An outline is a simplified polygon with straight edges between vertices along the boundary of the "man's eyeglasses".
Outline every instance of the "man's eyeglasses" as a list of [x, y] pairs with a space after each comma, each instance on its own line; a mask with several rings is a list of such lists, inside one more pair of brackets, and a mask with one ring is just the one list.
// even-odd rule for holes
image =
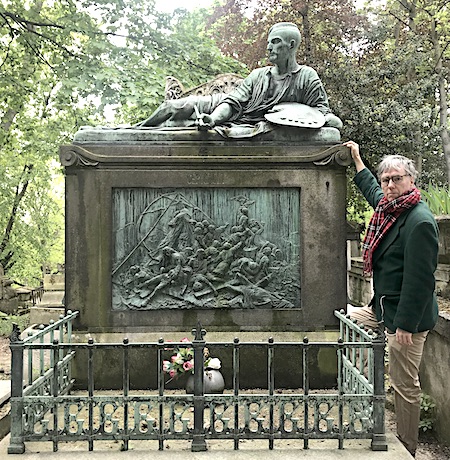
[[385, 177], [381, 179], [381, 184], [387, 186], [392, 179], [393, 184], [397, 184], [401, 182], [405, 176], [409, 176], [409, 174], [404, 174], [406, 175], [397, 175], [389, 177]]

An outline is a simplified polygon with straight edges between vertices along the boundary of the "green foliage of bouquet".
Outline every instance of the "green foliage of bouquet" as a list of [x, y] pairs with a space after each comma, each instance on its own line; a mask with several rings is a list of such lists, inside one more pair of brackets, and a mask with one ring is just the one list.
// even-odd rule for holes
[[[163, 372], [169, 374], [170, 380], [178, 378], [181, 375], [188, 373], [194, 374], [194, 353], [193, 348], [185, 346], [174, 348], [174, 353], [169, 360], [163, 360]], [[206, 347], [204, 350], [204, 365], [205, 369], [220, 369], [221, 363], [219, 359], [210, 357], [209, 351]], [[183, 343], [191, 343], [187, 337], [180, 340]]]

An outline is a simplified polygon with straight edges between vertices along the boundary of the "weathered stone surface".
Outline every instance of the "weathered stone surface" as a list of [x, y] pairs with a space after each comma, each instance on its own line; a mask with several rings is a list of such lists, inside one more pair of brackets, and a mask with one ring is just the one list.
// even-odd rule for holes
[[450, 264], [450, 215], [441, 215], [435, 217], [438, 224], [439, 230], [439, 248], [438, 259], [441, 264]]
[[424, 392], [432, 396], [436, 404], [435, 412], [436, 416], [434, 431], [440, 441], [448, 445], [450, 444], [450, 401], [448, 389], [449, 369], [449, 362], [448, 358], [450, 351], [450, 315], [446, 312], [441, 312], [434, 330], [430, 331], [425, 344], [420, 371], [420, 375], [421, 385]]
[[30, 324], [41, 325], [41, 324], [48, 325], [52, 321], [56, 322], [60, 317], [65, 315], [65, 311], [64, 306], [60, 305], [58, 306], [35, 306], [30, 308]]
[[350, 266], [347, 273], [348, 279], [348, 296], [350, 304], [357, 306], [365, 306], [369, 304], [373, 296], [372, 278], [365, 277], [363, 274], [363, 264], [362, 257], [351, 257], [350, 262]]
[[45, 291], [64, 291], [65, 287], [65, 278], [64, 274], [44, 274], [43, 286]]
[[[91, 127], [87, 126], [75, 134], [73, 142], [77, 144], [94, 143], [115, 143], [138, 144], [151, 141], [173, 144], [179, 142], [199, 142], [222, 143], [226, 140], [219, 134], [213, 130], [207, 131], [200, 131], [195, 128], [172, 128], [168, 127], [156, 128], [142, 128], [138, 129], [130, 128]], [[253, 145], [264, 144], [268, 141], [273, 142], [292, 142], [309, 144], [340, 143], [340, 133], [338, 129], [330, 127], [318, 129], [314, 129], [291, 127], [278, 127], [272, 131], [260, 135], [252, 139]], [[228, 142], [235, 142], [228, 140]]]
[[[189, 130], [189, 137], [181, 139], [165, 134], [164, 140], [131, 138], [111, 143], [110, 137], [102, 138], [102, 131], [97, 132], [95, 141], [91, 137], [60, 148], [61, 163], [66, 167], [66, 307], [81, 310], [77, 328], [90, 332], [124, 331], [175, 331], [193, 328], [199, 320], [208, 331], [291, 331], [325, 329], [336, 325], [333, 310], [346, 306], [345, 258], [345, 168], [350, 159], [347, 149], [336, 143], [303, 143], [301, 129], [288, 130], [292, 134], [279, 138], [262, 136], [250, 141], [199, 140], [210, 134]], [[142, 308], [113, 308], [114, 254], [118, 249], [118, 237], [113, 235], [115, 205], [114, 194], [123, 190], [148, 190], [152, 193], [197, 191], [202, 194], [235, 189], [240, 193], [276, 194], [286, 189], [298, 202], [297, 215], [282, 214], [289, 211], [278, 206], [281, 213], [272, 217], [280, 221], [279, 225], [289, 218], [298, 228], [298, 234], [279, 235], [275, 238], [279, 244], [283, 237], [298, 248], [293, 285], [299, 285], [299, 295], [287, 306], [274, 301], [279, 291], [269, 291], [269, 302], [263, 287], [255, 282], [249, 284], [253, 290], [251, 293], [240, 292], [242, 298], [232, 309], [229, 304], [216, 304], [214, 308], [154, 308], [154, 297], [143, 291], [141, 284], [139, 294], [150, 299]], [[249, 205], [249, 218], [268, 221], [267, 212], [262, 217]], [[257, 291], [264, 299], [253, 304], [245, 301]], [[166, 296], [176, 295], [163, 286]]]
[[43, 285], [44, 291], [40, 300], [30, 308], [30, 324], [41, 324], [48, 325], [52, 321], [56, 321], [60, 319], [61, 315], [64, 316], [65, 308], [64, 309], [65, 286], [65, 276], [62, 272], [57, 274], [44, 274], [44, 281]]
[[[257, 343], [268, 343], [269, 336], [273, 338], [275, 343], [302, 343], [306, 335], [311, 343], [338, 341], [338, 331], [308, 332], [304, 331], [290, 332], [207, 332], [205, 339], [210, 343], [232, 343], [237, 336], [241, 344], [248, 342]], [[262, 348], [248, 347], [240, 348], [240, 366], [239, 370], [240, 388], [267, 388], [267, 351]], [[332, 347], [309, 350], [309, 384], [311, 389], [331, 388], [336, 385], [337, 363], [337, 353]], [[278, 388], [298, 388], [303, 386], [302, 350], [299, 346], [295, 348], [281, 348], [277, 350], [275, 364], [275, 381]], [[94, 377], [96, 388], [122, 388], [121, 370], [122, 366], [122, 353], [118, 350], [109, 350], [96, 351]], [[130, 379], [132, 388], [157, 388], [157, 375], [154, 371], [157, 361], [156, 350], [140, 349], [130, 352]], [[154, 332], [147, 333], [127, 332], [129, 343], [157, 342], [162, 336], [166, 342], [178, 342], [185, 337], [193, 339], [191, 332], [186, 330], [177, 332], [169, 332], [162, 334]], [[232, 368], [233, 350], [231, 346], [225, 347], [210, 347], [211, 354], [221, 360], [221, 371], [225, 380], [226, 388], [232, 388], [233, 380]], [[76, 385], [81, 388], [87, 388], [86, 368], [87, 358], [85, 351], [80, 350], [75, 361], [72, 375], [76, 380]], [[91, 335], [97, 343], [122, 343], [125, 333], [99, 333]], [[166, 385], [168, 389], [178, 388], [183, 389], [186, 383], [185, 375]], [[87, 336], [79, 335], [75, 340], [82, 343], [87, 343]]]

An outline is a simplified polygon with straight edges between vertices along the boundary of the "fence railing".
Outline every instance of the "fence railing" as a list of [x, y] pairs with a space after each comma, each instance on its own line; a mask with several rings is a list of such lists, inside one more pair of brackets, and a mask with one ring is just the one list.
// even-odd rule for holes
[[[192, 451], [207, 451], [207, 440], [217, 439], [234, 441], [234, 449], [238, 449], [240, 441], [246, 439], [266, 440], [270, 450], [278, 439], [302, 439], [304, 449], [310, 448], [309, 441], [316, 439], [336, 439], [338, 448], [343, 449], [345, 439], [370, 439], [372, 450], [387, 450], [384, 422], [384, 335], [367, 333], [342, 313], [335, 312], [341, 324], [341, 338], [335, 342], [311, 342], [306, 338], [301, 342], [276, 342], [270, 337], [267, 342], [205, 342], [205, 331], [199, 326], [193, 330], [194, 338], [191, 343], [176, 344], [162, 340], [152, 343], [131, 343], [125, 338], [122, 343], [96, 343], [91, 339], [85, 344], [71, 342], [71, 322], [77, 313], [70, 314], [62, 320], [66, 334], [51, 338], [48, 343], [27, 340], [11, 342], [12, 358], [11, 439], [8, 453], [24, 453], [26, 441], [50, 441], [55, 452], [60, 442], [85, 441], [90, 451], [94, 449], [94, 442], [102, 440], [121, 441], [121, 450], [128, 450], [130, 440], [154, 440], [161, 451], [167, 440], [190, 440]], [[166, 377], [163, 371], [163, 360], [174, 347], [192, 347], [194, 356], [194, 394], [183, 394], [166, 389]], [[203, 360], [205, 346], [209, 349], [231, 348], [233, 362], [232, 385], [222, 394], [205, 394]], [[267, 389], [257, 394], [240, 388], [241, 351], [249, 347], [264, 348], [267, 359]], [[158, 388], [154, 391], [130, 390], [130, 352], [136, 349], [153, 349], [157, 353], [156, 372], [158, 379]], [[298, 364], [304, 370], [300, 389], [294, 394], [275, 387], [275, 371], [276, 353], [281, 348], [301, 349], [301, 360]], [[337, 371], [336, 388], [319, 392], [310, 389], [310, 360], [318, 348], [333, 348], [337, 355]], [[97, 352], [122, 354], [122, 390], [104, 393], [95, 390], [95, 356]], [[49, 353], [49, 368], [22, 389], [25, 349], [30, 353]], [[76, 352], [82, 350], [87, 359], [87, 389], [71, 393], [70, 362]]]
[[384, 326], [381, 322], [377, 331], [372, 330], [360, 325], [342, 310], [334, 312], [339, 320], [340, 332], [340, 340], [347, 344], [353, 344], [347, 347], [339, 356], [340, 384], [345, 394], [353, 394], [366, 395], [373, 398], [372, 403], [368, 406], [363, 407], [363, 410], [373, 422], [372, 445], [372, 450], [387, 450], [385, 431], [385, 403], [386, 399], [384, 383], [385, 377], [385, 339]]
[[42, 299], [42, 298], [44, 291], [44, 287], [42, 286], [38, 286], [40, 287], [34, 288], [32, 289], [30, 295], [31, 300], [32, 302], [33, 307], [34, 306], [39, 303]]
[[[11, 358], [11, 441], [7, 453], [22, 453], [24, 449], [24, 433], [31, 431], [37, 423], [45, 424], [44, 420], [47, 415], [43, 405], [40, 409], [36, 402], [39, 398], [53, 397], [68, 394], [73, 383], [71, 376], [71, 362], [75, 355], [75, 351], [71, 349], [72, 333], [72, 321], [79, 313], [68, 311], [66, 316], [61, 316], [58, 321], [51, 321], [47, 327], [41, 326], [36, 333], [30, 331], [28, 337], [21, 340], [19, 328], [15, 324], [10, 338]], [[68, 346], [61, 348], [56, 346], [59, 342], [63, 342], [65, 338]], [[29, 409], [34, 403], [34, 410]]]

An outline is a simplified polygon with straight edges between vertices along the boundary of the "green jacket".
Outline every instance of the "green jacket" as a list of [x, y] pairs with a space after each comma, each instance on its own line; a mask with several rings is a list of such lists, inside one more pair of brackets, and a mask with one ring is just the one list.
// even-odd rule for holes
[[[437, 321], [438, 313], [438, 307], [435, 292], [435, 281], [434, 274], [437, 265], [438, 245], [438, 228], [435, 220], [430, 210], [425, 202], [420, 201], [416, 206], [402, 213], [375, 250], [373, 256], [373, 268], [374, 304], [378, 321], [383, 320], [386, 327], [393, 332], [398, 328], [414, 333], [432, 329]], [[384, 195], [375, 177], [374, 177], [367, 168], [357, 173], [354, 178], [355, 182], [371, 206], [375, 208]]]

